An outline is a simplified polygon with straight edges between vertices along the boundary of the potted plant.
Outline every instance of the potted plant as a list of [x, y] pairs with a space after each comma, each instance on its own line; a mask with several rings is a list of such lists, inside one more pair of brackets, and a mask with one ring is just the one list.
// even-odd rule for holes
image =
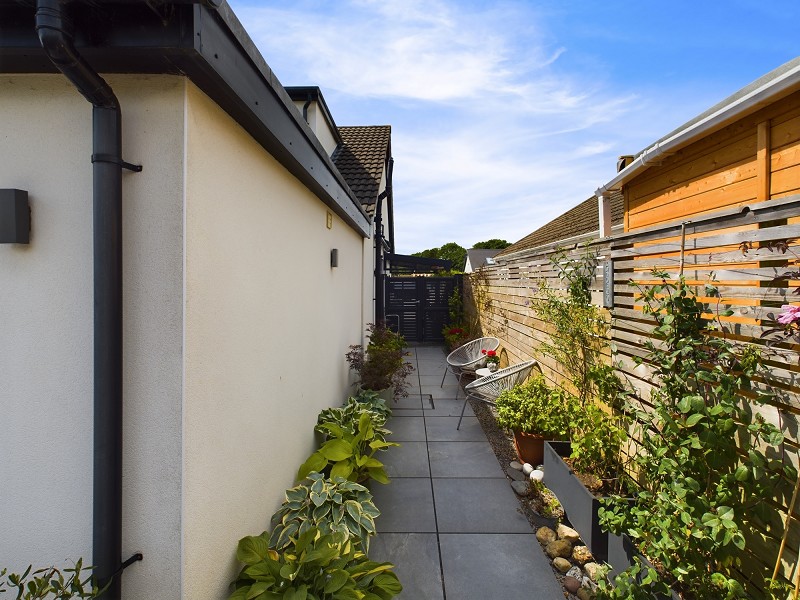
[[543, 376], [539, 374], [532, 377], [527, 383], [502, 392], [496, 401], [497, 421], [500, 426], [512, 430], [518, 455], [521, 461], [536, 465], [541, 464], [543, 459], [544, 443], [546, 439], [566, 439], [569, 431], [571, 411], [575, 401], [574, 397], [559, 388], [552, 388], [548, 386]]
[[[599, 513], [604, 495], [621, 493], [624, 467], [621, 458], [623, 445], [627, 439], [626, 427], [621, 415], [615, 414], [593, 402], [588, 402], [582, 406], [576, 403], [570, 424], [570, 441], [549, 442], [544, 445], [544, 483], [559, 499], [568, 518], [597, 559], [609, 561], [609, 534], [600, 527]], [[608, 407], [618, 406], [625, 393], [611, 366], [595, 367], [591, 374], [592, 392]], [[623, 543], [621, 539], [610, 542], [617, 548]], [[627, 566], [618, 563], [611, 566], [623, 569]]]
[[401, 335], [392, 331], [383, 323], [378, 324], [368, 324], [367, 329], [369, 336], [369, 342], [366, 349], [361, 345], [351, 345], [345, 357], [351, 369], [357, 372], [361, 389], [387, 393], [388, 399], [408, 396], [406, 379], [414, 369], [411, 364], [405, 362], [404, 357], [405, 340]]
[[490, 350], [482, 349], [482, 354], [486, 356], [485, 362], [488, 369], [492, 372], [497, 371], [500, 362], [500, 358], [498, 355], [496, 350]]

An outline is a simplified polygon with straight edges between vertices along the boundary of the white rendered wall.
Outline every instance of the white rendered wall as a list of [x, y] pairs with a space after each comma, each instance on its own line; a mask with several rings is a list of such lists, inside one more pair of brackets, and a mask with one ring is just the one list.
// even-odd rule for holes
[[[0, 186], [29, 190], [32, 209], [32, 237], [30, 246], [0, 245], [0, 310], [3, 316], [0, 328], [0, 403], [3, 432], [0, 436], [0, 518], [0, 565], [18, 569], [30, 564], [45, 566], [83, 557], [91, 565], [92, 509], [93, 358], [91, 105], [60, 75], [22, 75], [0, 77]], [[107, 78], [120, 100], [123, 114], [124, 159], [145, 165], [142, 174], [123, 174], [124, 352], [124, 556], [140, 550], [146, 558], [126, 571], [122, 586], [125, 599], [180, 597], [180, 455], [182, 236], [183, 78], [159, 76], [115, 76]]]
[[[338, 144], [337, 140], [332, 131], [332, 127], [320, 109], [317, 101], [312, 101], [306, 109], [307, 119], [308, 124], [329, 156], [332, 155]], [[302, 117], [303, 114], [303, 108], [306, 104], [307, 100], [295, 100], [293, 103]]]
[[[313, 429], [319, 410], [343, 401], [349, 376], [344, 358], [348, 345], [359, 341], [362, 288], [362, 238], [334, 215], [331, 229], [326, 228], [327, 207], [294, 178], [210, 100], [190, 84], [187, 99], [187, 138], [185, 348], [183, 529], [184, 535], [183, 598], [224, 598], [237, 569], [234, 553], [239, 538], [264, 531], [286, 488], [292, 486], [298, 466], [315, 448]], [[330, 249], [339, 248], [339, 268], [330, 268]]]

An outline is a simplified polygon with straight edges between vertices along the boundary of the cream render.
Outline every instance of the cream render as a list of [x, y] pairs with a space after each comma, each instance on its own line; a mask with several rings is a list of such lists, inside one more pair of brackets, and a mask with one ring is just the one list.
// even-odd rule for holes
[[[141, 551], [145, 559], [125, 571], [122, 594], [127, 600], [224, 598], [236, 571], [235, 546], [241, 536], [261, 532], [315, 441], [312, 432], [318, 410], [342, 401], [350, 383], [343, 355], [348, 345], [359, 342], [370, 278], [364, 238], [335, 215], [330, 229], [325, 225], [328, 208], [192, 83], [180, 76], [115, 75], [106, 78], [122, 103], [124, 160], [144, 164], [143, 172], [123, 174], [124, 238], [124, 429], [123, 555]], [[83, 557], [91, 563], [92, 443], [92, 340], [91, 107], [61, 75], [16, 75], [0, 77], [0, 113], [4, 122], [0, 145], [0, 183], [29, 191], [33, 215], [30, 246], [0, 245], [3, 324], [0, 333], [4, 433], [0, 440], [2, 478], [0, 564], [17, 569]], [[339, 249], [339, 267], [330, 268], [330, 249]]]

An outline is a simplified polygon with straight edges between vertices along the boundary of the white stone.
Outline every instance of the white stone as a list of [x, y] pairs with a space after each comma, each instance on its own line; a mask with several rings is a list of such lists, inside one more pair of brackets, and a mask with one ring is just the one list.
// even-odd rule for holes
[[534, 470], [532, 465], [528, 463], [524, 463], [522, 467], [523, 473], [527, 475], [528, 475]]
[[530, 480], [535, 482], [539, 482], [543, 480], [544, 475], [543, 471], [536, 469], [530, 473]]

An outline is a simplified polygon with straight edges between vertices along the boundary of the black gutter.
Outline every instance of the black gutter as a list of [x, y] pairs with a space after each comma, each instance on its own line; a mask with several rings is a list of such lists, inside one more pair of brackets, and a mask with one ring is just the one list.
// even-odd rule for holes
[[109, 600], [121, 599], [121, 577], [114, 577], [129, 563], [142, 558], [137, 555], [123, 565], [121, 559], [122, 533], [122, 200], [121, 171], [123, 167], [141, 170], [123, 162], [121, 158], [121, 113], [119, 103], [110, 87], [77, 52], [74, 46], [71, 21], [66, 13], [67, 2], [63, 0], [37, 0], [36, 17], [36, 30], [43, 48], [52, 62], [93, 106], [93, 215], [94, 279], [94, 471], [93, 494], [93, 549], [92, 562], [99, 585], [111, 584], [102, 597]]

